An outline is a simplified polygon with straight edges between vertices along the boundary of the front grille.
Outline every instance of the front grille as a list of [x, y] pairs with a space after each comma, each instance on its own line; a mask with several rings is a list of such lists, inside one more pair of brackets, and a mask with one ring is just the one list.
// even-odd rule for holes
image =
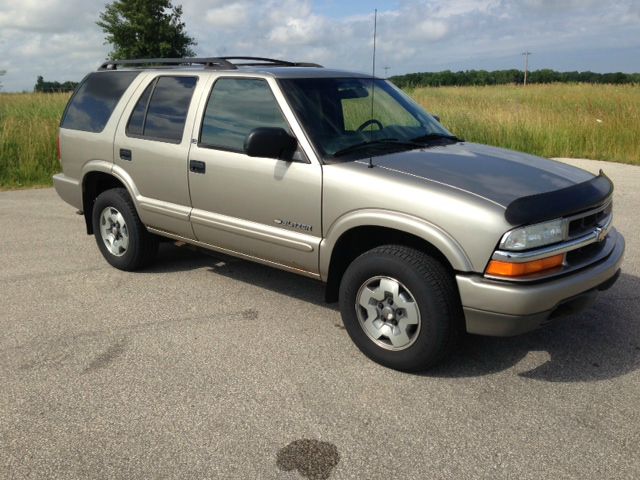
[[582, 216], [578, 215], [570, 218], [568, 228], [568, 238], [570, 239], [578, 237], [591, 232], [596, 226], [604, 224], [606, 219], [612, 212], [612, 202], [601, 206], [596, 209], [586, 212]]
[[[573, 216], [567, 219], [568, 226], [567, 231], [568, 241], [592, 233], [598, 227], [603, 227], [611, 221], [612, 209], [612, 201], [610, 200], [598, 207]], [[605, 245], [605, 241], [597, 241], [583, 247], [567, 252], [565, 262], [567, 266], [575, 266], [588, 263], [594, 259], [600, 256]]]

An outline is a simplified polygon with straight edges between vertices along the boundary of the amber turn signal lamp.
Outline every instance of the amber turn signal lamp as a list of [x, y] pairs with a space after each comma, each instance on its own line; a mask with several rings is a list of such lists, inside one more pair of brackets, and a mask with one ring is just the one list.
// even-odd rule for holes
[[495, 260], [491, 260], [486, 270], [487, 275], [506, 277], [518, 277], [532, 274], [558, 267], [562, 265], [564, 261], [564, 254], [559, 254], [554, 256], [532, 261], [520, 263], [514, 263]]

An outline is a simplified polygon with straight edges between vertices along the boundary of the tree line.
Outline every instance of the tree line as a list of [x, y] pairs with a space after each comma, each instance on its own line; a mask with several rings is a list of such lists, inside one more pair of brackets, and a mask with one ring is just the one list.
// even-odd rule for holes
[[69, 92], [74, 91], [79, 82], [67, 81], [63, 82], [53, 81], [45, 81], [42, 76], [38, 76], [37, 81], [34, 87], [34, 92], [48, 93], [61, 92]]
[[[428, 72], [412, 73], [389, 77], [399, 88], [411, 88], [429, 86], [459, 86], [482, 85], [519, 84], [524, 83], [524, 72], [516, 69], [491, 71], [477, 70]], [[620, 72], [608, 73], [599, 73], [588, 71], [580, 72], [576, 71], [560, 72], [549, 69], [542, 69], [528, 72], [527, 77], [527, 83], [567, 83], [572, 82], [617, 84], [640, 83], [640, 73], [624, 73]]]

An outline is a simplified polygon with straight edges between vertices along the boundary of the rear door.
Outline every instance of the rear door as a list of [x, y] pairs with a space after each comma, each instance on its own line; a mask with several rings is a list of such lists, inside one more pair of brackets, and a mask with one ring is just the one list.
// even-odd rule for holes
[[114, 165], [119, 174], [129, 176], [137, 189], [136, 195], [141, 219], [147, 226], [189, 238], [193, 238], [193, 233], [189, 220], [189, 214], [191, 209], [187, 175], [188, 169], [187, 161], [192, 129], [196, 114], [197, 101], [191, 101], [198, 96], [200, 80], [196, 72], [176, 73], [172, 72], [149, 77], [140, 87], [127, 107], [121, 120], [115, 138]]
[[295, 161], [287, 161], [246, 156], [243, 149], [245, 138], [252, 129], [260, 127], [279, 127], [300, 138], [302, 132], [292, 119], [293, 115], [277, 90], [274, 80], [236, 76], [216, 78], [208, 97], [200, 105], [202, 119], [189, 154], [190, 165], [189, 182], [193, 209], [191, 219], [196, 239], [225, 250], [312, 276], [318, 276], [318, 248], [321, 238], [321, 166], [313, 160], [308, 159], [299, 147]]

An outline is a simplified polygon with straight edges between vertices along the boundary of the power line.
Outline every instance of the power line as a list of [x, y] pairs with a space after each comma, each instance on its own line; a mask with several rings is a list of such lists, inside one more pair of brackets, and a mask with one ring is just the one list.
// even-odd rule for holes
[[524, 64], [525, 67], [524, 72], [524, 85], [525, 87], [527, 83], [528, 69], [528, 57], [533, 53], [529, 51], [526, 51], [521, 54], [525, 57]]

